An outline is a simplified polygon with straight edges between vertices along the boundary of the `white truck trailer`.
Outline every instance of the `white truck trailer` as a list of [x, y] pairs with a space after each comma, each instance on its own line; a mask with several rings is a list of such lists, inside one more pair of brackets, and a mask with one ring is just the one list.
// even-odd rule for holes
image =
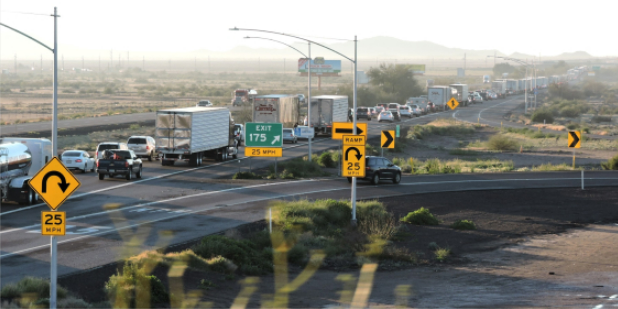
[[[311, 97], [311, 109], [310, 126], [314, 128], [315, 135], [321, 134], [328, 135], [332, 135], [332, 126], [333, 122], [348, 122], [348, 96], [336, 95], [323, 95], [319, 96]], [[304, 125], [308, 125], [306, 119], [303, 121]]]
[[507, 81], [506, 79], [506, 89], [508, 94], [518, 94], [519, 92], [519, 84], [517, 80], [512, 79], [508, 79]]
[[229, 110], [221, 107], [189, 107], [161, 110], [157, 111], [156, 118], [156, 151], [160, 154], [162, 165], [172, 165], [177, 161], [188, 161], [191, 166], [200, 166], [204, 157], [212, 158], [218, 161], [224, 161], [231, 157], [236, 158], [238, 153], [238, 144], [234, 121]]
[[469, 102], [468, 101], [469, 91], [468, 86], [467, 84], [463, 84], [457, 83], [459, 84], [450, 84], [449, 86], [456, 89], [457, 90], [457, 94], [456, 99], [462, 107], [463, 106], [468, 106]]
[[506, 81], [504, 80], [495, 80], [490, 84], [492, 85], [491, 90], [495, 92], [498, 96], [500, 98], [504, 98], [506, 95]]
[[284, 127], [293, 127], [294, 124], [298, 124], [301, 120], [301, 114], [299, 100], [297, 95], [288, 95], [274, 94], [272, 95], [268, 95], [256, 96], [253, 103], [253, 110], [252, 121], [255, 123], [282, 123]]
[[453, 97], [457, 97], [457, 90], [448, 86], [433, 86], [428, 88], [428, 101], [433, 104], [433, 107], [437, 110], [445, 110], [448, 108], [446, 103]]
[[4, 138], [0, 138], [0, 195], [3, 201], [10, 201], [25, 205], [31, 205], [37, 203], [39, 199], [38, 195], [29, 187], [28, 182], [52, 157], [52, 148], [51, 141], [47, 139], [33, 138], [15, 138], [8, 137]]

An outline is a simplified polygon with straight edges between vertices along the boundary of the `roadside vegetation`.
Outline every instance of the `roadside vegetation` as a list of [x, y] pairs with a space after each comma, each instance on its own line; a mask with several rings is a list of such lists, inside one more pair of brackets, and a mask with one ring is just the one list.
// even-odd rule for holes
[[615, 156], [606, 162], [601, 164], [602, 168], [605, 170], [618, 170], [618, 155]]
[[[32, 277], [27, 276], [16, 283], [5, 284], [0, 291], [0, 296], [2, 299], [2, 304], [0, 304], [2, 308], [44, 308], [49, 307], [50, 283], [48, 279]], [[75, 296], [62, 286], [57, 286], [57, 308], [91, 308], [92, 305]]]

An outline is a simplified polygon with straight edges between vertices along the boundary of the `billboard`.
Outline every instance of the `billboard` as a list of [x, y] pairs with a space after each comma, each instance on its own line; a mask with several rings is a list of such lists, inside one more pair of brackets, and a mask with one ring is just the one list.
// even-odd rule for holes
[[425, 65], [423, 64], [413, 64], [409, 65], [411, 71], [416, 75], [421, 75], [425, 74]]
[[[325, 60], [321, 57], [317, 57], [311, 60], [311, 70], [312, 76], [316, 75], [327, 76], [339, 76], [341, 69], [341, 60]], [[302, 75], [307, 75], [308, 68], [307, 66], [309, 61], [305, 58], [300, 58], [298, 61], [298, 72]]]

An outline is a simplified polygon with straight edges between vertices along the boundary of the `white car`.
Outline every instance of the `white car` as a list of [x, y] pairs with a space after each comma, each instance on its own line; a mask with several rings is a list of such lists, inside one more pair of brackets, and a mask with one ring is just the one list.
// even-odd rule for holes
[[408, 106], [403, 105], [401, 106], [400, 106], [399, 110], [401, 117], [405, 117], [412, 118], [413, 116], [413, 114], [411, 110]]
[[83, 174], [87, 171], [94, 172], [96, 164], [95, 162], [95, 158], [91, 157], [86, 151], [78, 150], [65, 150], [61, 156], [61, 160], [65, 166], [69, 169], [81, 170]]
[[394, 121], [394, 117], [391, 111], [383, 111], [379, 114], [378, 118], [378, 122], [387, 121], [392, 122]]
[[211, 107], [214, 105], [208, 100], [203, 100], [199, 101], [196, 105], [196, 107]]
[[131, 136], [127, 141], [128, 149], [133, 151], [138, 157], [148, 158], [148, 161], [152, 161], [152, 160], [156, 155], [155, 151], [156, 147], [156, 143], [153, 137], [147, 136]]
[[127, 145], [125, 143], [113, 142], [105, 142], [101, 143], [97, 146], [96, 155], [95, 154], [96, 159], [101, 159], [103, 156], [103, 152], [106, 150], [110, 149], [114, 149], [129, 150]]

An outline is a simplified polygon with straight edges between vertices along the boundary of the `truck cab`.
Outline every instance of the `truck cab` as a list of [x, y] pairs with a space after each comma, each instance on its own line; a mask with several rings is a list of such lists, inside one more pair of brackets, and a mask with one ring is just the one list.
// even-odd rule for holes
[[12, 201], [20, 204], [29, 205], [37, 203], [39, 199], [38, 195], [29, 187], [28, 182], [52, 157], [52, 150], [51, 141], [47, 139], [35, 138], [0, 138], [0, 195], [3, 201]]

